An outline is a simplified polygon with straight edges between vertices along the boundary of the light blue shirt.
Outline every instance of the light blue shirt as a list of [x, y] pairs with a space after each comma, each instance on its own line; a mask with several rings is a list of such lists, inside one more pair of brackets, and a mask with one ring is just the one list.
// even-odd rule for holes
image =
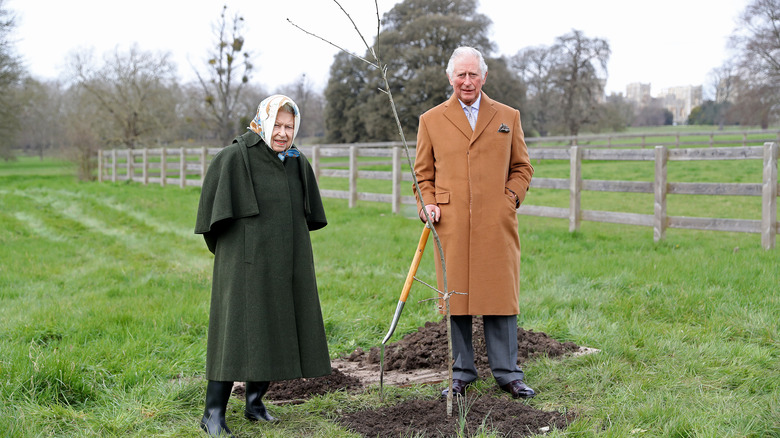
[[[478, 116], [479, 108], [481, 100], [481, 92], [480, 94], [470, 107], [474, 109], [472, 113], [475, 117], [475, 124], [477, 119], [476, 117]], [[468, 120], [468, 116], [467, 112], [469, 111], [469, 106], [468, 106], [458, 99], [458, 100], [462, 107], [467, 118]]]

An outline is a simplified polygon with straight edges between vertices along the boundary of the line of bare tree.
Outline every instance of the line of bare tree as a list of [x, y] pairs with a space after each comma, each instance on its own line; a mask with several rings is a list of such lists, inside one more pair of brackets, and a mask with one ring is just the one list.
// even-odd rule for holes
[[728, 45], [731, 51], [731, 56], [711, 72], [712, 85], [716, 92], [716, 98], [706, 102], [693, 113], [688, 122], [724, 125], [728, 124], [759, 125], [764, 129], [777, 122], [780, 117], [780, 0], [752, 0], [738, 18], [738, 23], [730, 38]]
[[[87, 49], [70, 54], [61, 81], [40, 81], [28, 75], [13, 47], [14, 14], [0, 1], [0, 158], [13, 158], [15, 148], [42, 155], [51, 150], [66, 150], [81, 167], [82, 177], [91, 176], [96, 148], [195, 145], [224, 145], [247, 126], [259, 101], [271, 91], [290, 95], [307, 115], [298, 137], [341, 143], [395, 140], [398, 130], [381, 95], [376, 94], [382, 79], [379, 73], [344, 53], [335, 56], [326, 88], [320, 93], [304, 74], [277, 90], [268, 90], [252, 78], [253, 60], [262, 57], [245, 51], [244, 18], [224, 8], [213, 26], [214, 43], [202, 61], [191, 66], [198, 80], [180, 84], [170, 54], [145, 51], [136, 46], [115, 50], [98, 58]], [[647, 126], [671, 123], [671, 115], [655, 101], [638, 107], [619, 94], [604, 96], [610, 50], [608, 41], [574, 30], [557, 38], [550, 46], [528, 47], [511, 56], [495, 56], [495, 43], [489, 39], [490, 18], [474, 13], [475, 3], [469, 0], [402, 0], [382, 17], [383, 28], [375, 43], [387, 59], [390, 85], [405, 134], [415, 136], [419, 114], [447, 98], [451, 91], [443, 77], [449, 53], [460, 45], [473, 45], [486, 55], [490, 73], [484, 91], [522, 110], [525, 135], [574, 135], [586, 132], [615, 132], [632, 125]], [[691, 123], [759, 125], [766, 128], [780, 119], [780, 0], [751, 0], [730, 40], [734, 55], [713, 71], [713, 94], [719, 97], [693, 110]]]
[[[135, 45], [126, 49], [118, 48], [99, 57], [90, 50], [81, 50], [70, 53], [59, 81], [40, 81], [23, 70], [23, 59], [14, 53], [11, 36], [15, 17], [0, 0], [0, 158], [12, 159], [18, 148], [29, 154], [64, 153], [79, 165], [79, 175], [87, 179], [93, 174], [96, 152], [100, 148], [161, 146], [182, 144], [195, 145], [225, 145], [248, 126], [258, 104], [268, 93], [264, 86], [251, 82], [252, 54], [245, 51], [244, 20], [239, 13], [229, 14], [226, 5], [213, 25], [214, 44], [200, 63], [192, 66], [197, 80], [183, 84], [177, 78], [177, 66], [171, 61], [170, 53], [146, 51]], [[291, 95], [307, 114], [307, 124], [301, 128], [300, 137], [322, 135], [322, 130], [312, 123], [321, 118], [323, 103], [306, 77], [302, 75], [289, 84], [273, 91]]]

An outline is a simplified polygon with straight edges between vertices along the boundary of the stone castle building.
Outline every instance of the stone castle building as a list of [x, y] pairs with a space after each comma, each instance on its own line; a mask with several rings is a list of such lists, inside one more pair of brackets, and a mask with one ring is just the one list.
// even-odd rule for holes
[[[703, 100], [703, 88], [700, 84], [699, 86], [681, 86], [662, 89], [660, 93], [655, 98], [662, 106], [673, 114], [673, 121], [675, 125], [686, 124], [692, 109], [702, 104]], [[639, 107], [645, 106], [651, 103], [654, 99], [651, 95], [651, 84], [635, 83], [627, 84], [626, 91], [626, 100], [634, 103]]]
[[639, 106], [644, 106], [648, 105], [651, 101], [651, 84], [649, 83], [645, 84], [641, 83], [629, 83], [626, 88], [626, 98], [627, 100], [636, 104]]
[[702, 104], [703, 88], [700, 84], [699, 86], [684, 86], [672, 87], [662, 90], [659, 97], [663, 99], [663, 106], [672, 113], [675, 126], [676, 125], [686, 124], [692, 109]]

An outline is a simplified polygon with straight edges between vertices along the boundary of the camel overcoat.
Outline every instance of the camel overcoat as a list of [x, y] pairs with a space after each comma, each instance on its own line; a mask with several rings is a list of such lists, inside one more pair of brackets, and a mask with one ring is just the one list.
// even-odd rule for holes
[[[522, 129], [519, 111], [490, 99], [483, 91], [475, 130], [471, 129], [465, 114], [456, 96], [424, 113], [420, 118], [414, 167], [421, 193], [415, 191], [419, 211], [425, 204], [437, 204], [441, 210], [441, 217], [435, 228], [441, 240], [446, 264], [448, 289], [465, 295], [454, 294], [450, 300], [451, 315], [515, 315], [519, 313], [520, 246], [516, 208], [525, 198], [533, 173]], [[438, 287], [444, 287], [439, 253], [435, 250]]]
[[255, 132], [248, 131], [214, 157], [204, 179], [198, 211], [195, 232], [203, 235], [209, 250], [215, 254], [211, 297], [206, 364], [206, 379], [221, 381], [272, 381], [329, 375], [331, 366], [318, 293], [309, 231], [324, 227], [327, 223], [315, 177], [305, 156], [287, 157], [283, 163]]

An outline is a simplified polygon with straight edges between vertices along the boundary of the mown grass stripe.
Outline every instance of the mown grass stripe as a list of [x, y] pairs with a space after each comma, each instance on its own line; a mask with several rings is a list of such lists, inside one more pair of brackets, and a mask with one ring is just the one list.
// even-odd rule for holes
[[[0, 429], [18, 437], [143, 436], [202, 436], [196, 423], [203, 408], [203, 379], [210, 282], [210, 256], [199, 236], [190, 235], [200, 191], [190, 188], [78, 183], [67, 177], [11, 174], [0, 179]], [[529, 404], [543, 409], [576, 410], [581, 416], [564, 431], [551, 431], [546, 437], [779, 436], [780, 395], [780, 307], [779, 280], [780, 252], [761, 250], [758, 236], [741, 233], [669, 230], [666, 241], [654, 245], [650, 229], [586, 222], [577, 233], [569, 233], [567, 220], [521, 216], [521, 326], [602, 350], [597, 354], [562, 361], [538, 358], [523, 365], [529, 384], [540, 392]], [[343, 200], [325, 200], [329, 226], [312, 234], [322, 306], [332, 356], [377, 346], [386, 332], [420, 232], [421, 222], [390, 214], [388, 205], [364, 202], [351, 210]], [[231, 398], [228, 421], [235, 432], [250, 436], [350, 437], [330, 419], [342, 413], [381, 405], [375, 388], [359, 395], [335, 393], [297, 405], [271, 407], [284, 421], [276, 426], [244, 422], [241, 401]], [[395, 336], [400, 337], [439, 317], [432, 303], [419, 301], [434, 293], [415, 284]], [[744, 177], [728, 164], [716, 164], [705, 169], [686, 169], [692, 181], [716, 175], [727, 183]], [[438, 385], [407, 388], [384, 388], [388, 400], [438, 396]], [[433, 284], [433, 253], [430, 243], [417, 274]], [[695, 213], [709, 211], [708, 199], [690, 198], [685, 207]], [[492, 378], [485, 375], [476, 388], [493, 390]], [[620, 167], [601, 168], [623, 180]], [[186, 256], [185, 262], [165, 260]], [[94, 228], [108, 227], [108, 234]]]

